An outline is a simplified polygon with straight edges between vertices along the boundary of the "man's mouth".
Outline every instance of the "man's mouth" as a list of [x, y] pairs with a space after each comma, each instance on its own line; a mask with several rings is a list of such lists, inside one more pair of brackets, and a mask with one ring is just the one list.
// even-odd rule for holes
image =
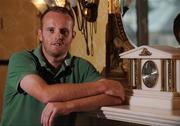
[[57, 43], [52, 43], [53, 46], [62, 46], [64, 44], [61, 42], [55, 42]]

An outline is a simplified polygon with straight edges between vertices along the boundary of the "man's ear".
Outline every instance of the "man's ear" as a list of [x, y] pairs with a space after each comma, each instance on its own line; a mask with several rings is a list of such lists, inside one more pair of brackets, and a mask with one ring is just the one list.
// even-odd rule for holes
[[75, 38], [76, 34], [75, 30], [74, 32], [73, 30], [72, 37], [73, 38]]
[[42, 40], [42, 30], [40, 29], [38, 29], [38, 38], [41, 42]]

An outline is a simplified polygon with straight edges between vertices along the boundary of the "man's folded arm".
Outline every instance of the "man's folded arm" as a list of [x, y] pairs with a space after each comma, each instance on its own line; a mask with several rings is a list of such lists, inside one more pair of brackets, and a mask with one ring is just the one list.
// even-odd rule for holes
[[20, 83], [20, 88], [22, 89], [30, 95], [42, 102], [44, 103], [60, 101], [67, 101], [80, 98], [91, 96], [99, 94], [102, 94], [106, 92], [108, 93], [106, 94], [118, 96], [122, 98], [123, 100], [124, 95], [122, 86], [118, 83], [115, 81], [109, 81], [102, 79], [98, 81], [94, 82], [90, 82], [78, 84], [68, 83], [70, 84], [57, 84], [49, 85], [39, 76], [35, 74], [32, 74], [24, 76]]

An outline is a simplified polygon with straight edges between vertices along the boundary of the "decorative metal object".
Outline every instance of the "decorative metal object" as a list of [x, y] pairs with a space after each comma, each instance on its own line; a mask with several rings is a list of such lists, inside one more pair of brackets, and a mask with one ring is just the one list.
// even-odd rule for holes
[[[97, 24], [96, 22], [98, 14], [98, 8], [99, 0], [77, 0], [78, 4], [75, 8], [74, 6], [73, 9], [75, 13], [77, 21], [78, 27], [78, 28], [82, 33], [84, 36], [86, 44], [86, 47], [87, 55], [91, 55], [92, 56], [94, 55], [93, 38], [93, 33], [96, 33], [97, 29]], [[90, 48], [92, 49], [89, 49], [89, 38], [91, 42], [90, 44]]]
[[168, 60], [168, 91], [175, 92], [176, 90], [176, 71], [175, 73], [176, 69], [176, 61], [174, 60]]
[[128, 62], [127, 60], [123, 60], [119, 58], [119, 54], [129, 50], [133, 49], [135, 46], [129, 41], [125, 31], [124, 28], [122, 20], [122, 8], [123, 0], [108, 0], [109, 4], [108, 5], [108, 13], [109, 11], [108, 18], [108, 22], [106, 32], [107, 30], [106, 39], [106, 49], [107, 53], [106, 58], [107, 63], [106, 64], [106, 76], [111, 77], [116, 79], [121, 78], [127, 78], [128, 69]]
[[142, 89], [141, 76], [141, 70], [138, 68], [141, 68], [141, 60], [140, 59], [136, 59], [134, 60], [135, 64], [134, 63], [135, 67], [134, 65], [135, 69], [135, 72], [134, 70], [135, 78], [134, 76], [135, 82], [135, 88], [138, 89]]
[[144, 48], [139, 55], [140, 56], [151, 56], [153, 54], [145, 48]]

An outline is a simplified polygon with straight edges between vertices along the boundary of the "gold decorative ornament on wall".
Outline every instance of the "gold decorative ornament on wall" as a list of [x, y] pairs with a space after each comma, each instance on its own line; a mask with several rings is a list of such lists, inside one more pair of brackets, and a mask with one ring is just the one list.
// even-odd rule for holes
[[[93, 38], [94, 35], [92, 34], [96, 33], [97, 29], [97, 25], [96, 21], [98, 16], [98, 8], [99, 0], [77, 0], [77, 6], [72, 7], [75, 13], [77, 21], [78, 27], [78, 28], [82, 33], [84, 36], [86, 44], [86, 49], [87, 55], [91, 55], [92, 56], [94, 55]], [[91, 43], [90, 44], [90, 50], [89, 47], [89, 39]]]

